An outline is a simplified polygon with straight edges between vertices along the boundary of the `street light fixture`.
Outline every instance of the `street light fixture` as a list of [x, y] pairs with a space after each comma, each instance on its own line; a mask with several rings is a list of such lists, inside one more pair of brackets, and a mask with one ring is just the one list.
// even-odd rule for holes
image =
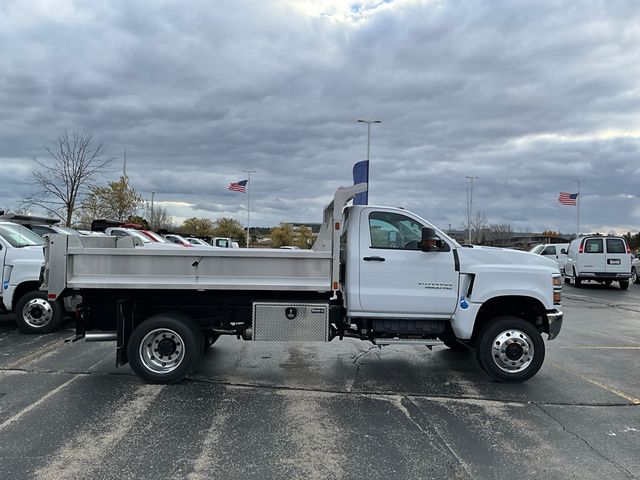
[[367, 163], [367, 182], [368, 186], [367, 190], [367, 199], [370, 192], [370, 186], [369, 188], [370, 180], [370, 140], [371, 124], [378, 124], [383, 123], [379, 120], [370, 120], [358, 119], [357, 123], [367, 123], [367, 159], [366, 157]]

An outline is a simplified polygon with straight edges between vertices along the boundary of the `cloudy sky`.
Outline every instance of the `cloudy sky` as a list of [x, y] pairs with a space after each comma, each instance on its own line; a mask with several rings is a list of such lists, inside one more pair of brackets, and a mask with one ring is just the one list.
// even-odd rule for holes
[[479, 176], [474, 189], [474, 209], [485, 213], [489, 223], [508, 223], [515, 229], [575, 231], [576, 208], [557, 204], [558, 191], [577, 192], [574, 179], [584, 179], [581, 221], [584, 231], [639, 231], [640, 216], [640, 2], [593, 0], [546, 1], [490, 0], [391, 1], [285, 0], [173, 1], [165, 0], [2, 0], [0, 12], [0, 208], [13, 208], [28, 191], [33, 158], [46, 160], [45, 148], [65, 129], [86, 129], [117, 158], [117, 164], [99, 180], [105, 182], [118, 177], [125, 147], [131, 184], [148, 199], [151, 191], [178, 221], [190, 216], [246, 218], [246, 195], [227, 191], [228, 182], [244, 179], [243, 169], [257, 170], [252, 179], [252, 224], [267, 226], [283, 221], [320, 222], [322, 209], [338, 186], [351, 184], [351, 166], [366, 157], [366, 125], [355, 123], [358, 118], [382, 120], [372, 127], [370, 203], [407, 207], [442, 227], [461, 227], [466, 220], [468, 176]]

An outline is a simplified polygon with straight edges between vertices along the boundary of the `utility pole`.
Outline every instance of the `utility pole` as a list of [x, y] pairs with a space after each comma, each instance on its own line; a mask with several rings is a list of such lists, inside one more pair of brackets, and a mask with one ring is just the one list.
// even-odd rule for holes
[[359, 119], [356, 123], [367, 123], [367, 158], [366, 156], [367, 164], [367, 199], [369, 198], [370, 188], [370, 140], [371, 124], [378, 124], [383, 123], [379, 120], [367, 120]]
[[471, 244], [471, 222], [472, 216], [473, 194], [473, 189], [474, 181], [480, 178], [476, 176], [466, 176], [465, 178], [470, 179], [470, 186], [468, 192], [469, 192], [468, 201], [468, 243]]
[[579, 235], [580, 231], [580, 215], [581, 193], [581, 184], [586, 182], [586, 180], [580, 179], [574, 180], [574, 182], [576, 182], [578, 186], [577, 205], [577, 220], [576, 239]]
[[257, 170], [243, 170], [243, 172], [248, 173], [247, 185], [246, 189], [247, 193], [247, 229], [246, 247], [249, 248], [250, 238], [250, 202], [251, 180], [251, 173], [255, 173]]

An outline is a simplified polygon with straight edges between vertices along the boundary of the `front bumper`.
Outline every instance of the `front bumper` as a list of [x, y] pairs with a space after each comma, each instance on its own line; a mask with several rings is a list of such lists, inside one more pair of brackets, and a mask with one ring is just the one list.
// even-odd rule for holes
[[558, 336], [561, 330], [563, 321], [563, 312], [559, 310], [548, 310], [546, 313], [548, 321], [548, 325], [549, 329], [548, 334], [548, 340], [552, 340]]

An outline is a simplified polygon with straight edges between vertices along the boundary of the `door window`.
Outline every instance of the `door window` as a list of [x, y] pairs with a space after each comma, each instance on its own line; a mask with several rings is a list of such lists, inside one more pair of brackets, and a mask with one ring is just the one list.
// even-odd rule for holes
[[584, 252], [587, 253], [604, 253], [603, 246], [603, 240], [601, 239], [590, 239], [586, 240], [585, 245]]
[[607, 253], [614, 253], [618, 254], [622, 253], [622, 254], [626, 253], [626, 247], [622, 239], [607, 239], [606, 242], [607, 249]]
[[371, 240], [371, 248], [414, 250], [419, 250], [421, 239], [423, 226], [410, 218], [401, 214], [386, 212], [374, 212], [369, 215], [369, 224]]
[[542, 254], [543, 255], [556, 255], [556, 247], [554, 246], [549, 246], [548, 245]]

